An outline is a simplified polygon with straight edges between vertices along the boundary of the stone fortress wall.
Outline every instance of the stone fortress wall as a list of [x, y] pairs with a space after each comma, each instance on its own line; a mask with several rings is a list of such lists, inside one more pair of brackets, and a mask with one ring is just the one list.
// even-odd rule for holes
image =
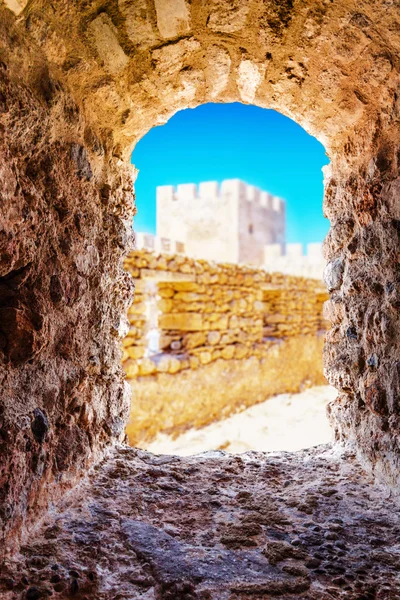
[[270, 272], [279, 272], [284, 274], [312, 278], [322, 280], [326, 261], [323, 256], [322, 249], [322, 243], [311, 243], [307, 245], [305, 255], [303, 252], [303, 245], [297, 243], [293, 244], [274, 244], [266, 245], [264, 249], [264, 257], [263, 268]]
[[126, 258], [125, 267], [136, 280], [135, 300], [128, 312], [130, 329], [123, 343], [123, 366], [132, 390], [131, 416], [126, 431], [132, 445], [151, 439], [160, 431], [176, 434], [189, 427], [201, 427], [278, 393], [299, 391], [305, 386], [323, 384], [322, 365], [323, 331], [327, 328], [322, 316], [322, 303], [329, 297], [319, 281], [273, 273], [252, 267], [194, 259], [181, 254], [161, 254], [145, 250], [135, 250]]
[[149, 233], [141, 232], [135, 232], [135, 249], [140, 250], [144, 250], [144, 249], [157, 252], [180, 253], [185, 253], [185, 245], [181, 242], [174, 239], [154, 235]]
[[[303, 254], [303, 244], [269, 244], [264, 246], [264, 260], [262, 266], [263, 269], [269, 272], [277, 272], [285, 274], [322, 280], [324, 270], [326, 263], [322, 253], [322, 243], [311, 243], [307, 245], [306, 253]], [[136, 250], [148, 250], [158, 252], [164, 252], [186, 254], [185, 244], [173, 239], [158, 236], [147, 233], [140, 232], [135, 234], [136, 239], [135, 246]]]
[[285, 244], [285, 202], [279, 198], [237, 179], [223, 181], [220, 185], [214, 181], [196, 184], [179, 184], [176, 189], [172, 186], [158, 186], [156, 190], [157, 206], [156, 235], [142, 232], [136, 233], [136, 249], [143, 249], [161, 252], [181, 253], [194, 258], [240, 264], [251, 264], [261, 267], [270, 272], [279, 272], [291, 275], [322, 279], [325, 263], [322, 253], [322, 243], [308, 244], [304, 255], [302, 244]]
[[283, 243], [285, 238], [285, 202], [279, 198], [237, 179], [223, 180], [220, 186], [217, 182], [201, 182], [198, 187], [194, 184], [180, 184], [176, 189], [172, 186], [161, 186], [157, 188], [157, 215], [156, 230], [159, 237], [174, 239], [178, 231], [180, 240], [185, 245], [185, 253], [190, 257], [226, 262], [262, 265], [264, 258], [264, 245], [272, 243]]

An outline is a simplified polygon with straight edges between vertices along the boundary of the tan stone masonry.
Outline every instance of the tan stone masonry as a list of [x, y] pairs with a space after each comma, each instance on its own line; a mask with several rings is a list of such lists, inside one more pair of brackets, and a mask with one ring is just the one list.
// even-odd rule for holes
[[[2, 199], [0, 249], [0, 378], [0, 520], [3, 554], [13, 553], [21, 542], [34, 539], [33, 528], [51, 507], [123, 438], [133, 393], [121, 369], [121, 340], [126, 332], [126, 309], [132, 303], [133, 280], [121, 266], [132, 245], [132, 218], [135, 212], [134, 181], [137, 170], [131, 163], [132, 149], [151, 128], [166, 122], [177, 111], [210, 102], [247, 102], [288, 115], [324, 144], [330, 164], [324, 171], [324, 213], [332, 225], [322, 250], [327, 263], [325, 278], [330, 297], [325, 314], [332, 324], [325, 341], [324, 366], [327, 379], [339, 392], [329, 411], [335, 440], [357, 454], [374, 478], [386, 482], [398, 494], [400, 466], [400, 281], [399, 277], [400, 189], [400, 26], [398, 4], [392, 0], [360, 2], [353, 0], [245, 0], [175, 0], [159, 2], [152, 0], [69, 1], [3, 0], [0, 4], [0, 173]], [[330, 574], [310, 583], [310, 590], [293, 597], [328, 598], [333, 583]], [[398, 595], [398, 584], [388, 593], [376, 588], [376, 574], [369, 565], [384, 563], [372, 555], [365, 567], [372, 586], [366, 594], [377, 598]], [[225, 594], [245, 599], [248, 592], [233, 592], [228, 579], [216, 593], [196, 589], [192, 596], [221, 600]], [[103, 586], [107, 586], [119, 568], [125, 584], [125, 563], [100, 539], [99, 544], [114, 562]], [[126, 591], [117, 585], [115, 593], [89, 591], [91, 597], [143, 597], [143, 590]], [[204, 528], [213, 527], [209, 520], [201, 522], [195, 556], [204, 551]], [[345, 600], [359, 597], [359, 588], [333, 592]], [[220, 357], [201, 368], [207, 371], [235, 360]], [[165, 581], [161, 577], [148, 594], [162, 597]], [[187, 368], [169, 378], [177, 380], [201, 371]], [[26, 594], [20, 589], [22, 571], [18, 568], [16, 600]], [[340, 504], [330, 505], [329, 516], [346, 512]], [[369, 526], [362, 540], [363, 553], [372, 536]], [[46, 554], [49, 567], [59, 561], [50, 556], [46, 530]], [[115, 487], [115, 474], [104, 487], [105, 494]], [[26, 571], [26, 581], [42, 581], [43, 571], [34, 578]], [[380, 518], [378, 505], [368, 502], [375, 517]], [[369, 495], [357, 482], [359, 499]], [[192, 518], [193, 507], [187, 504], [183, 513]], [[166, 373], [140, 377], [143, 383]], [[133, 517], [140, 500], [129, 503]], [[93, 560], [104, 571], [100, 553]], [[220, 332], [215, 328], [187, 333]], [[230, 379], [225, 394], [234, 388]]]
[[[125, 263], [127, 269], [137, 280], [135, 300], [128, 312], [130, 328], [124, 341], [123, 366], [132, 388], [131, 414], [127, 433], [132, 444], [152, 438], [159, 431], [178, 432], [190, 426], [200, 427], [277, 393], [298, 391], [304, 386], [323, 383], [322, 366], [323, 322], [322, 305], [328, 296], [320, 281], [265, 272], [259, 269], [231, 264], [218, 264], [179, 255], [155, 254], [145, 250], [131, 252]], [[157, 294], [158, 326], [160, 333], [160, 352], [148, 353], [148, 325], [146, 313], [150, 299], [147, 284], [153, 280], [152, 295]]]

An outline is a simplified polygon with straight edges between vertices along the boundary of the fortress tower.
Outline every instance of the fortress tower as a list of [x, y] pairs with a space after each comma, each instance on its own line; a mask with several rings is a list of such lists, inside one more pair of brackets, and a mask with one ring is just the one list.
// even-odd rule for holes
[[162, 186], [157, 188], [157, 219], [156, 224], [157, 236], [183, 241], [186, 254], [195, 258], [202, 258], [220, 262], [249, 263], [262, 266], [264, 259], [264, 247], [268, 244], [283, 244], [285, 240], [285, 204], [283, 200], [237, 179], [223, 181], [219, 187], [218, 182], [202, 182], [197, 188], [195, 184], [178, 185], [176, 190], [173, 186]]

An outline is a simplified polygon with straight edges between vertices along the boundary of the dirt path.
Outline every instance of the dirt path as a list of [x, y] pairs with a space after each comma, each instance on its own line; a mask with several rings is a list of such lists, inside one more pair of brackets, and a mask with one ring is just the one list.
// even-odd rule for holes
[[264, 451], [294, 451], [331, 441], [331, 431], [326, 415], [326, 405], [335, 398], [337, 391], [329, 386], [318, 386], [297, 394], [282, 394], [249, 408], [229, 418], [198, 430], [193, 429], [186, 432], [174, 440], [169, 436], [161, 434], [151, 443], [142, 447], [156, 454], [172, 454], [185, 456], [215, 449], [223, 449], [232, 453], [239, 453], [251, 450]]

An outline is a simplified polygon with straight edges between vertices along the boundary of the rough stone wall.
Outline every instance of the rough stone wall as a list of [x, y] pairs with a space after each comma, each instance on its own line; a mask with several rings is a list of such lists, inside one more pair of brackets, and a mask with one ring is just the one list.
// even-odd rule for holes
[[[232, 264], [217, 264], [180, 255], [158, 254], [142, 250], [131, 252], [124, 264], [136, 281], [135, 301], [128, 311], [130, 329], [124, 341], [123, 365], [132, 389], [131, 415], [127, 430], [131, 444], [150, 439], [159, 431], [177, 432], [191, 426], [199, 427], [278, 393], [299, 391], [304, 386], [323, 383], [322, 366], [322, 334], [326, 327], [322, 314], [322, 306], [328, 295], [319, 282]], [[159, 353], [148, 355], [148, 314], [151, 301], [158, 304], [158, 326], [161, 332]], [[150, 281], [155, 283], [156, 291], [149, 285]]]
[[131, 215], [133, 195], [128, 171], [115, 168], [105, 139], [101, 140], [87, 124], [83, 111], [49, 67], [40, 51], [22, 38], [13, 28], [11, 14], [0, 6], [0, 177], [1, 183], [0, 264], [0, 525], [2, 534], [1, 553], [8, 550], [46, 507], [49, 500], [55, 499], [84, 473], [91, 461], [100, 457], [102, 449], [123, 435], [127, 404], [126, 384], [121, 380], [119, 331], [121, 316], [132, 296], [132, 283], [122, 268], [121, 258], [131, 236], [129, 224], [120, 218]]
[[325, 256], [329, 261], [325, 271], [325, 279], [332, 296], [326, 306], [325, 315], [333, 324], [327, 335], [325, 351], [325, 370], [327, 378], [340, 392], [338, 399], [331, 407], [331, 421], [338, 439], [345, 443], [353, 442], [368, 467], [372, 465], [376, 476], [389, 483], [398, 493], [398, 479], [400, 467], [400, 267], [400, 223], [399, 134], [400, 104], [397, 100], [376, 132], [376, 143], [369, 156], [365, 153], [357, 166], [358, 173], [350, 172], [342, 176], [329, 178], [325, 203], [325, 209], [333, 224], [325, 245]]
[[[127, 285], [117, 265], [128, 243], [129, 230], [119, 218], [131, 212], [130, 158], [133, 146], [149, 129], [164, 122], [178, 110], [211, 101], [239, 101], [276, 109], [294, 119], [324, 144], [331, 162], [326, 184], [325, 211], [333, 226], [326, 243], [327, 279], [332, 296], [326, 312], [334, 326], [329, 334], [325, 360], [327, 377], [341, 392], [331, 411], [338, 438], [353, 444], [371, 469], [398, 488], [399, 458], [399, 248], [399, 87], [400, 19], [397, 3], [390, 0], [303, 0], [234, 1], [131, 0], [57, 0], [47, 3], [42, 0], [7, 0], [6, 4], [19, 16], [2, 7], [2, 78], [9, 78], [1, 95], [4, 161], [1, 194], [5, 195], [4, 278], [13, 270], [28, 267], [13, 283], [2, 280], [15, 299], [6, 301], [5, 339], [21, 339], [13, 330], [26, 329], [31, 340], [22, 366], [10, 362], [20, 351], [6, 355], [2, 412], [2, 518], [8, 531], [17, 533], [28, 506], [38, 515], [52, 493], [44, 482], [60, 476], [58, 464], [65, 466], [64, 479], [76, 480], [76, 473], [90, 452], [90, 445], [66, 442], [69, 432], [84, 431], [67, 405], [72, 398], [94, 398], [93, 449], [109, 443], [113, 436], [102, 424], [122, 413], [118, 346], [109, 329], [119, 329], [121, 306]], [[71, 307], [69, 293], [64, 291], [57, 309], [50, 295], [49, 275], [65, 279], [63, 291], [82, 280], [71, 275], [73, 258], [67, 254], [68, 245], [81, 247], [85, 240], [98, 249], [99, 261], [93, 272], [83, 275], [82, 300]], [[31, 411], [45, 409], [44, 394], [50, 380], [55, 384], [49, 407], [51, 430], [46, 447], [32, 438], [31, 420], [38, 435], [47, 427], [45, 418]], [[100, 357], [101, 371], [84, 391], [75, 383], [74, 369], [90, 372], [90, 356]], [[57, 463], [53, 470], [35, 458], [44, 449], [51, 458], [63, 438], [68, 459]], [[21, 193], [35, 216], [34, 227], [22, 211]], [[71, 315], [75, 316], [71, 343], [54, 343], [71, 330]], [[89, 183], [85, 152], [72, 144], [84, 147], [94, 176]], [[76, 351], [76, 362], [62, 357]], [[53, 213], [47, 203], [61, 207]]]
[[217, 260], [222, 262], [247, 263], [262, 266], [264, 258], [264, 245], [272, 243], [283, 243], [285, 239], [285, 202], [279, 198], [237, 179], [222, 181], [221, 185], [214, 181], [200, 183], [198, 187], [194, 184], [180, 184], [176, 189], [172, 186], [157, 186], [157, 236], [173, 239], [178, 238], [184, 245], [185, 251], [190, 257], [211, 260]]

